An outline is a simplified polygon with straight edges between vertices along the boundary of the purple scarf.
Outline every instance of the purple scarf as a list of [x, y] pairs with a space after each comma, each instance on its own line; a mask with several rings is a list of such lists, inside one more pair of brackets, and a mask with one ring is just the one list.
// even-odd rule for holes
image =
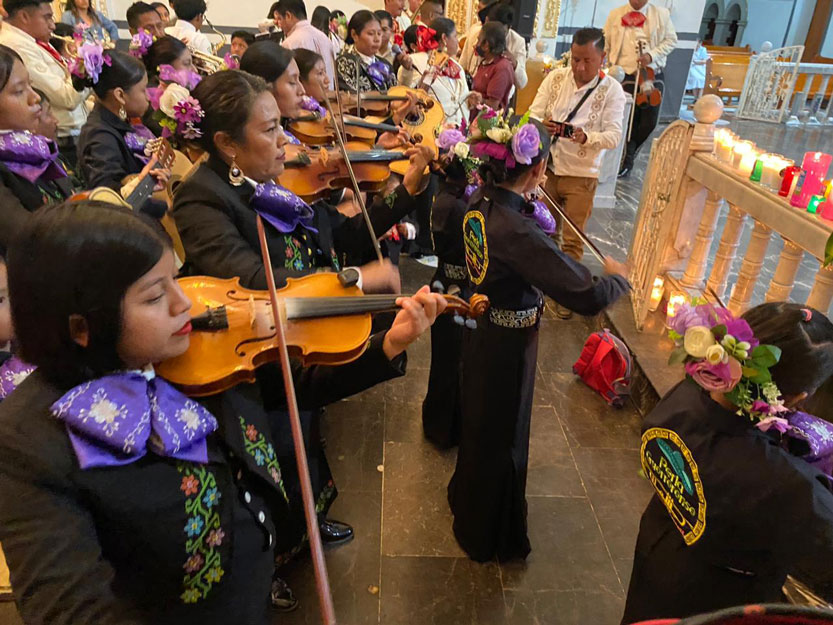
[[66, 177], [67, 173], [58, 160], [58, 149], [56, 144], [42, 136], [33, 134], [27, 131], [12, 131], [0, 133], [0, 163], [6, 166], [9, 170], [34, 184], [40, 178], [50, 181]]
[[251, 207], [266, 221], [280, 232], [285, 234], [293, 232], [299, 225], [312, 232], [317, 233], [316, 229], [312, 227], [312, 220], [315, 212], [305, 201], [287, 189], [273, 182], [257, 185], [255, 192], [250, 201]]
[[157, 455], [203, 464], [208, 463], [206, 438], [218, 428], [217, 420], [201, 405], [189, 399], [164, 380], [150, 373], [126, 372], [106, 376], [75, 387], [52, 405], [51, 410], [55, 417], [63, 421], [82, 469], [125, 465], [135, 462], [147, 454], [148, 449]]
[[148, 142], [156, 138], [154, 134], [143, 124], [136, 124], [132, 126], [135, 131], [126, 133], [124, 137], [128, 147], [134, 154], [135, 158], [146, 165], [149, 161], [150, 157], [145, 151]]
[[4, 399], [37, 368], [25, 363], [15, 356], [13, 356], [0, 365], [0, 400]]
[[533, 200], [530, 204], [533, 210], [529, 213], [525, 212], [524, 215], [536, 221], [545, 234], [551, 236], [556, 233], [557, 227], [555, 219], [544, 203], [539, 200]]
[[806, 452], [800, 455], [805, 461], [826, 474], [833, 477], [833, 424], [812, 415], [801, 412], [793, 412], [787, 418], [791, 428], [785, 433], [787, 437], [806, 444]]
[[296, 137], [288, 130], [284, 129], [283, 131], [289, 143], [293, 145], [300, 145], [302, 144], [300, 140]]

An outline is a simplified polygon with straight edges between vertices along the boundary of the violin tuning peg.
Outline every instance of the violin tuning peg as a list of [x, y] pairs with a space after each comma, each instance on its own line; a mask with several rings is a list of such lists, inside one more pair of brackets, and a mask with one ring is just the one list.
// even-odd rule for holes
[[463, 317], [458, 314], [455, 314], [453, 318], [454, 323], [460, 326], [464, 326], [465, 325], [465, 321]]
[[465, 327], [469, 329], [473, 330], [477, 329], [477, 321], [474, 319], [469, 318], [465, 320]]
[[448, 294], [454, 296], [459, 296], [461, 293], [461, 289], [459, 285], [454, 284], [450, 286], [448, 290]]
[[432, 283], [431, 288], [433, 292], [437, 293], [442, 294], [445, 292], [445, 288], [443, 284], [438, 280], [437, 280]]

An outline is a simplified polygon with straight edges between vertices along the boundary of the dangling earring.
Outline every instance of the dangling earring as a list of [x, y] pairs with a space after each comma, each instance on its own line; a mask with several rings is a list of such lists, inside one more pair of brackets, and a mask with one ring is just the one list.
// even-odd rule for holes
[[118, 114], [119, 116], [122, 121], [126, 121], [128, 117], [126, 110], [123, 105], [122, 105], [119, 110]]
[[232, 161], [229, 172], [229, 180], [230, 184], [236, 187], [240, 186], [244, 183], [245, 179], [241, 169], [237, 166], [236, 161], [236, 157], [232, 156]]

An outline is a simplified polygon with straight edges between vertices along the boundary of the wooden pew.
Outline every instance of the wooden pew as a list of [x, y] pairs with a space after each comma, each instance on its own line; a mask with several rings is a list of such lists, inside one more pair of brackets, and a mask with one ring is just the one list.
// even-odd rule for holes
[[718, 53], [711, 56], [706, 65], [706, 82], [703, 94], [715, 94], [722, 98], [727, 104], [731, 104], [733, 99], [739, 99], [743, 88], [752, 55], [722, 54]]
[[532, 104], [541, 84], [546, 76], [544, 64], [541, 60], [527, 59], [526, 68], [528, 78], [528, 82], [526, 86], [518, 91], [516, 95], [516, 102], [515, 106], [516, 114], [523, 115], [529, 108]]
[[709, 53], [716, 53], [743, 54], [750, 55], [752, 54], [750, 46], [748, 45], [744, 47], [726, 46], [707, 45], [705, 46]]

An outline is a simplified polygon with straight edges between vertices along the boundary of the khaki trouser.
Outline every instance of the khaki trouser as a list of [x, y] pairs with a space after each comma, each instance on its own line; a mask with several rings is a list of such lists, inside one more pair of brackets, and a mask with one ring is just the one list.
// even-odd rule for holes
[[[598, 184], [598, 179], [594, 178], [567, 176], [557, 176], [548, 170], [545, 186], [547, 192], [563, 209], [579, 228], [584, 229], [592, 211], [595, 194]], [[584, 252], [584, 247], [582, 242], [569, 225], [564, 224], [560, 216], [556, 212], [552, 211], [558, 226], [556, 237], [563, 252], [576, 260], [581, 260]]]

